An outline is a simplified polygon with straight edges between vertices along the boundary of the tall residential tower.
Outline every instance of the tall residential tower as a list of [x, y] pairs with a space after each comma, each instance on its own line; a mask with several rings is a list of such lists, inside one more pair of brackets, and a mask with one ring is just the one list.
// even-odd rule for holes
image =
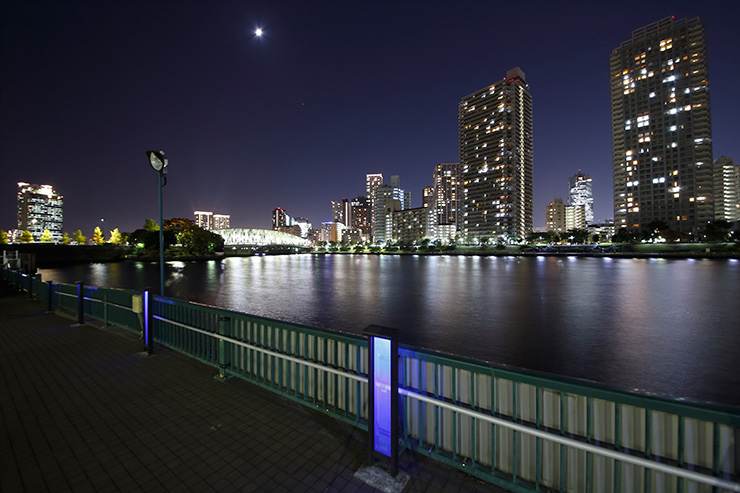
[[610, 59], [615, 229], [639, 230], [652, 222], [666, 222], [671, 229], [684, 233], [695, 233], [713, 219], [712, 149], [706, 49], [703, 25], [698, 18], [680, 20], [670, 17], [633, 31], [632, 37], [613, 51]]
[[469, 238], [495, 237], [523, 239], [532, 229], [533, 216], [532, 203], [532, 168], [533, 162], [532, 139], [532, 100], [523, 70], [517, 67], [507, 72], [506, 78], [463, 98], [459, 106], [459, 142], [464, 206], [461, 223], [463, 234]]

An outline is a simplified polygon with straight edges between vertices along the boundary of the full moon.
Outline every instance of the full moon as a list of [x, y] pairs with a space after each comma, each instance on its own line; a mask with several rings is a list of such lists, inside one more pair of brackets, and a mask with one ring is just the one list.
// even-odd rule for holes
[[255, 31], [255, 35], [259, 37], [261, 37], [263, 33], [263, 30], [261, 28], [257, 28]]

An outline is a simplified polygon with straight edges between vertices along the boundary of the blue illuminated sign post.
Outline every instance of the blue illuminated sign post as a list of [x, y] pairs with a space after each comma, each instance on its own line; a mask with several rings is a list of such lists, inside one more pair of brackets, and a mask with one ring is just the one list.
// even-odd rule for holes
[[398, 471], [398, 434], [399, 420], [398, 411], [399, 407], [398, 392], [398, 350], [396, 336], [397, 330], [374, 325], [364, 329], [364, 334], [369, 337], [369, 407], [370, 411], [369, 424], [370, 460], [372, 464], [377, 457], [389, 460], [391, 471], [391, 475], [395, 477]]

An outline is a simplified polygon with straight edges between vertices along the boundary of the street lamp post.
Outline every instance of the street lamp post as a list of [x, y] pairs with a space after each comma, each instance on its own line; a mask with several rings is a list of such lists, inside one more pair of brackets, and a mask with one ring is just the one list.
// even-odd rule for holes
[[162, 190], [166, 183], [167, 166], [168, 162], [164, 155], [164, 151], [146, 151], [151, 166], [158, 174], [159, 208], [159, 241], [160, 263], [160, 295], [164, 297], [164, 260], [163, 223]]

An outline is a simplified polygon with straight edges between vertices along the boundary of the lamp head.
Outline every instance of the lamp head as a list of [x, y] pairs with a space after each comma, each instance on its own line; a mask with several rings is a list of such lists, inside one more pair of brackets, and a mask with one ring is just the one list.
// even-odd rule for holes
[[164, 151], [146, 151], [147, 156], [153, 169], [160, 172], [167, 166], [167, 160], [164, 156]]

